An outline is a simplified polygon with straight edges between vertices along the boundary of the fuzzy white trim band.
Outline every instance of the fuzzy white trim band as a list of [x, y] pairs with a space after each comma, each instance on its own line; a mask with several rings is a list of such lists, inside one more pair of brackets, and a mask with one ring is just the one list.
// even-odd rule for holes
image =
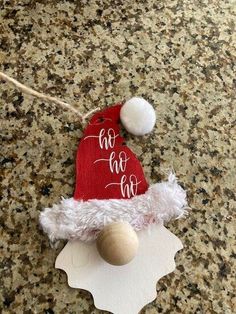
[[136, 231], [140, 230], [155, 222], [166, 222], [173, 218], [179, 218], [183, 216], [187, 213], [187, 208], [186, 193], [178, 183], [174, 174], [170, 174], [167, 182], [157, 183], [149, 187], [145, 194], [139, 195], [129, 199], [119, 199], [99, 200], [95, 199], [86, 201], [78, 201], [72, 198], [66, 199], [63, 198], [60, 204], [53, 205], [53, 208], [45, 208], [40, 215], [40, 223], [51, 241], [62, 239], [72, 240], [73, 239], [79, 239], [83, 241], [90, 241], [95, 240], [99, 232], [106, 225], [112, 222], [123, 221], [129, 222]]

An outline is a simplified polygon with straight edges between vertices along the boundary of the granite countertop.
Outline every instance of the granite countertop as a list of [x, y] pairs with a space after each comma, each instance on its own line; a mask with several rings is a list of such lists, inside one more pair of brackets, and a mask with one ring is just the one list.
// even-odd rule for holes
[[[235, 185], [236, 151], [235, 62], [236, 58], [235, 3], [227, 0], [209, 1], [184, 0], [174, 1], [102, 1], [23, 1], [0, 1], [0, 69], [24, 83], [48, 94], [72, 103], [84, 112], [99, 106], [104, 107], [135, 95], [143, 96], [153, 104], [157, 112], [158, 122], [154, 132], [143, 138], [128, 136], [127, 143], [140, 158], [149, 182], [155, 182], [166, 178], [166, 169], [173, 167], [182, 186], [187, 188], [189, 203], [192, 208], [188, 219], [169, 222], [167, 228], [182, 240], [185, 249], [176, 255], [177, 270], [157, 282], [158, 298], [143, 309], [141, 313], [232, 314], [236, 306], [235, 286], [235, 229], [233, 225], [236, 203]], [[64, 243], [56, 249], [52, 249], [47, 238], [39, 228], [38, 216], [43, 207], [57, 203], [61, 195], [71, 197], [74, 187], [74, 159], [77, 146], [83, 128], [75, 115], [64, 111], [54, 105], [24, 95], [5, 83], [0, 83], [1, 137], [1, 189], [0, 233], [1, 237], [0, 258], [0, 312], [5, 313], [45, 313], [106, 313], [95, 309], [90, 292], [68, 288], [65, 272], [54, 269], [54, 262]]]

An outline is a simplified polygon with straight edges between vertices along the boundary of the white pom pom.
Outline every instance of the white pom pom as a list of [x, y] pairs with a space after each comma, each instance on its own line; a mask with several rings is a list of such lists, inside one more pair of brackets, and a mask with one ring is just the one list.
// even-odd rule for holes
[[139, 136], [144, 135], [151, 132], [152, 131], [156, 121], [156, 115], [154, 110], [152, 106], [147, 101], [142, 98], [138, 97], [134, 97], [129, 100], [125, 102], [121, 109], [120, 116], [121, 121], [126, 130], [132, 134]]

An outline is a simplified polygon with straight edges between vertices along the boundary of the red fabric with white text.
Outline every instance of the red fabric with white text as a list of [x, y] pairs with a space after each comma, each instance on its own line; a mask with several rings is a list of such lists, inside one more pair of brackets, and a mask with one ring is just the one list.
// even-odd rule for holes
[[95, 114], [88, 123], [78, 147], [76, 161], [76, 185], [74, 195], [75, 200], [104, 199], [127, 199], [140, 194], [144, 194], [148, 188], [148, 184], [145, 178], [142, 167], [139, 161], [132, 151], [125, 145], [125, 140], [119, 134], [120, 128], [119, 124], [121, 104], [118, 104]]

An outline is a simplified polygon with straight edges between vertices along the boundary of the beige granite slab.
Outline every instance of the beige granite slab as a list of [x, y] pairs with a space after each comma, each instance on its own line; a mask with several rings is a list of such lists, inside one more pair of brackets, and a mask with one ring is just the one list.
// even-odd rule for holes
[[[235, 73], [236, 49], [235, 17], [236, 2], [225, 0], [109, 1], [21, 1], [5, 0], [0, 2], [0, 69], [28, 85], [71, 103], [84, 112], [97, 106], [104, 107], [135, 95], [143, 96], [154, 105], [158, 118], [157, 126], [152, 134], [143, 138], [127, 136], [128, 145], [138, 154], [144, 167], [147, 178], [152, 182], [166, 178], [166, 169], [173, 167], [181, 183], [187, 190], [192, 211], [187, 219], [171, 222], [166, 226], [181, 239], [185, 247], [176, 257], [177, 268], [175, 272], [160, 280], [157, 285], [158, 298], [142, 310], [142, 314], [170, 313], [193, 314], [233, 314], [236, 306], [235, 287], [235, 220], [236, 130]], [[0, 247], [0, 312], [21, 314], [106, 313], [95, 309], [91, 295], [85, 291], [72, 289], [67, 286], [65, 273], [54, 268], [54, 261], [64, 243], [56, 249], [51, 248], [47, 238], [38, 227], [38, 216], [41, 209], [58, 201], [61, 195], [68, 197], [72, 195], [74, 187], [74, 158], [77, 145], [82, 134], [82, 127], [76, 116], [69, 112], [65, 112], [53, 105], [28, 97], [6, 84], [0, 83], [1, 172]]]

